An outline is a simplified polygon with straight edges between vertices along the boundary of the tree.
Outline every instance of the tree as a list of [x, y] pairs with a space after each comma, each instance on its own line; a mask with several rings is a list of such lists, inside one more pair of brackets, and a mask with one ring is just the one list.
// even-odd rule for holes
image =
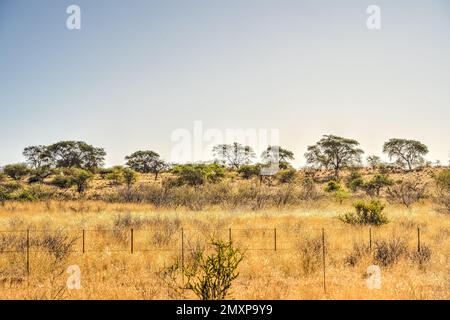
[[47, 146], [41, 145], [37, 146], [34, 146], [26, 147], [23, 152], [24, 157], [26, 158], [28, 163], [31, 167], [36, 169], [38, 168], [50, 166], [52, 162], [52, 158]]
[[308, 164], [318, 165], [319, 167], [330, 168], [334, 170], [334, 177], [337, 181], [339, 178], [339, 172], [344, 168], [353, 166], [361, 162], [361, 155], [365, 152], [358, 148], [359, 144], [356, 140], [330, 135], [326, 135], [314, 145], [308, 147], [308, 152], [304, 154]]
[[151, 173], [155, 174], [155, 180], [157, 180], [159, 173], [167, 169], [168, 165], [160, 158], [159, 154], [153, 151], [147, 150], [149, 151], [137, 151], [130, 155], [125, 157], [127, 161], [126, 165], [136, 171], [142, 173]]
[[396, 159], [396, 162], [405, 167], [410, 171], [416, 166], [422, 164], [424, 160], [423, 156], [427, 154], [428, 150], [427, 146], [420, 142], [415, 140], [411, 140], [394, 138], [385, 143], [383, 147], [383, 152], [388, 154], [390, 160]]
[[123, 170], [122, 168], [122, 172], [124, 180], [128, 188], [129, 189], [137, 180], [137, 173], [133, 170], [128, 168], [124, 168]]
[[89, 181], [93, 178], [93, 174], [89, 171], [77, 168], [76, 168], [72, 170], [72, 174], [71, 175], [73, 184], [77, 187], [77, 192], [80, 193], [84, 193], [88, 186]]
[[373, 169], [375, 169], [380, 166], [382, 162], [380, 157], [375, 155], [371, 155], [369, 156], [368, 156], [366, 160], [367, 160], [368, 165]]
[[394, 181], [390, 179], [388, 175], [382, 174], [376, 174], [373, 178], [364, 184], [364, 186], [368, 195], [374, 195], [379, 196], [382, 189], [383, 188], [387, 186], [390, 186], [394, 184]]
[[103, 166], [106, 153], [103, 148], [98, 148], [81, 141], [63, 141], [47, 146], [32, 146], [25, 148], [23, 154], [29, 164], [36, 168], [45, 167], [68, 168], [79, 168], [89, 170], [95, 169]]
[[27, 165], [22, 163], [18, 163], [20, 164], [12, 164], [6, 165], [3, 169], [4, 174], [8, 175], [10, 177], [15, 180], [19, 180], [28, 174], [30, 171]]
[[286, 149], [284, 149], [279, 146], [268, 146], [268, 148], [262, 153], [261, 157], [265, 163], [278, 163], [279, 168], [282, 169], [286, 169], [290, 166], [288, 160], [294, 160], [294, 156], [293, 152]]
[[218, 145], [213, 148], [213, 152], [215, 156], [219, 158], [223, 164], [226, 164], [237, 171], [241, 165], [249, 164], [252, 161], [250, 160], [256, 156], [253, 150], [250, 146], [244, 146], [239, 143], [235, 142], [232, 144], [224, 144]]

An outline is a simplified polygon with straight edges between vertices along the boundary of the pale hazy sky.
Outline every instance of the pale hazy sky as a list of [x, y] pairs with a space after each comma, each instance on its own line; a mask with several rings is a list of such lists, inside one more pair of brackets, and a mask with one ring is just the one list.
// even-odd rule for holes
[[[381, 154], [382, 143], [392, 137], [412, 138], [426, 143], [430, 149], [429, 160], [439, 159], [447, 164], [450, 148], [450, 0], [397, 1], [205, 0], [133, 0], [127, 1], [93, 0], [0, 0], [0, 165], [23, 160], [21, 153], [25, 146], [51, 143], [61, 140], [81, 140], [107, 149], [107, 165], [122, 164], [125, 155], [139, 149], [153, 149], [169, 160], [173, 144], [171, 134], [178, 128], [193, 129], [193, 121], [201, 120], [205, 129], [280, 129], [280, 144], [295, 152], [298, 166], [304, 163], [303, 154], [307, 147], [329, 133], [357, 139], [367, 154]], [[81, 7], [82, 29], [70, 32], [66, 27], [66, 7], [74, 3]], [[368, 30], [366, 8], [373, 3], [381, 8], [381, 31]]]

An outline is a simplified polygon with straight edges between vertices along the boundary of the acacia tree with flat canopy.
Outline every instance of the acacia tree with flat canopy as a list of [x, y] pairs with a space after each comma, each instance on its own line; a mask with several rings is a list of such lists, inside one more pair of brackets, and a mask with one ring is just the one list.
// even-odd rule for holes
[[383, 153], [387, 153], [391, 161], [394, 157], [397, 162], [401, 164], [403, 167], [407, 167], [408, 171], [410, 171], [415, 167], [425, 162], [423, 156], [428, 153], [428, 147], [424, 144], [418, 141], [405, 139], [393, 138], [386, 142], [383, 147]]
[[137, 151], [130, 155], [125, 157], [127, 161], [126, 165], [136, 171], [142, 173], [153, 173], [155, 176], [155, 180], [157, 180], [159, 173], [160, 173], [168, 168], [168, 164], [163, 160], [161, 159], [159, 154], [155, 152], [150, 150], [144, 151]]
[[324, 135], [323, 138], [314, 145], [308, 147], [308, 152], [304, 154], [308, 164], [317, 165], [324, 168], [334, 170], [334, 178], [338, 181], [340, 172], [343, 168], [352, 166], [361, 163], [361, 155], [365, 152], [359, 148], [359, 142], [355, 140], [332, 135]]
[[294, 153], [291, 151], [283, 148], [279, 146], [268, 146], [268, 148], [262, 153], [261, 158], [267, 163], [274, 161], [278, 162], [280, 168], [283, 169], [287, 169], [289, 166], [289, 160], [294, 160]]
[[244, 146], [239, 143], [235, 142], [232, 144], [221, 144], [214, 147], [213, 150], [214, 155], [220, 159], [222, 163], [228, 165], [238, 171], [241, 165], [249, 164], [252, 161], [250, 160], [256, 156], [253, 150], [250, 146]]

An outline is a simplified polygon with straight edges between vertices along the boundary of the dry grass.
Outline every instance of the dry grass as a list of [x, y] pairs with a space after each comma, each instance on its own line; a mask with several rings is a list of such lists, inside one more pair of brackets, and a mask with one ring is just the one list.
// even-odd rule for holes
[[[168, 299], [195, 298], [190, 292], [178, 293], [168, 288], [161, 276], [163, 269], [181, 256], [181, 227], [184, 231], [186, 260], [195, 248], [207, 245], [209, 237], [228, 239], [230, 227], [233, 242], [246, 253], [240, 268], [240, 275], [232, 287], [232, 297], [238, 299], [450, 299], [450, 240], [450, 216], [435, 213], [430, 203], [418, 204], [407, 210], [400, 206], [388, 205], [385, 211], [391, 221], [388, 225], [372, 229], [372, 252], [369, 247], [369, 228], [345, 225], [337, 219], [338, 215], [351, 209], [349, 205], [340, 206], [331, 201], [280, 210], [241, 211], [237, 210], [212, 210], [196, 212], [183, 209], [156, 209], [152, 206], [143, 204], [109, 204], [104, 202], [86, 201], [60, 202], [50, 201], [31, 203], [6, 202], [0, 209], [0, 249], [6, 252], [0, 253], [0, 299]], [[376, 262], [376, 253], [382, 246], [399, 239], [406, 248], [384, 265], [379, 264], [382, 271], [382, 289], [368, 290], [366, 283], [366, 268]], [[68, 275], [65, 271], [69, 265], [78, 265], [81, 270], [81, 290], [69, 290], [66, 286]], [[326, 294], [323, 288], [322, 239], [322, 227], [326, 231]], [[26, 274], [25, 235], [30, 229], [30, 276]], [[429, 258], [417, 255], [417, 226], [421, 231], [421, 246], [430, 252]], [[131, 255], [131, 227], [134, 233], [134, 253]], [[85, 229], [85, 254], [82, 253], [82, 233]], [[276, 252], [274, 238], [275, 228], [277, 235]]]

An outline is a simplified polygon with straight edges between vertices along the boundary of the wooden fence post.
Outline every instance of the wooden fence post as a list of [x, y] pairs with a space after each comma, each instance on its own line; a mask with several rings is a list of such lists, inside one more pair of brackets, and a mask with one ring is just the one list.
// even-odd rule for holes
[[418, 226], [417, 231], [417, 245], [418, 251], [420, 254], [421, 249], [420, 236], [420, 229]]
[[85, 251], [85, 231], [83, 228], [82, 233], [82, 252], [84, 255]]
[[274, 228], [274, 250], [277, 251], [277, 230], [278, 229]]
[[325, 246], [325, 231], [323, 227], [322, 229], [322, 239], [323, 263], [323, 285], [325, 295], [326, 293], [326, 262], [325, 253], [326, 255]]
[[134, 252], [134, 231], [132, 227], [131, 229], [131, 254], [135, 253]]
[[29, 255], [30, 239], [29, 234], [29, 230], [27, 230], [26, 243], [26, 264], [27, 274], [29, 277], [30, 273], [30, 270]]
[[372, 249], [372, 236], [371, 227], [369, 227], [369, 250], [371, 253]]
[[182, 276], [182, 281], [184, 286], [184, 228], [181, 228], [181, 263], [182, 269], [181, 267]]
[[229, 242], [233, 241], [232, 240], [232, 230], [233, 229], [229, 228]]

